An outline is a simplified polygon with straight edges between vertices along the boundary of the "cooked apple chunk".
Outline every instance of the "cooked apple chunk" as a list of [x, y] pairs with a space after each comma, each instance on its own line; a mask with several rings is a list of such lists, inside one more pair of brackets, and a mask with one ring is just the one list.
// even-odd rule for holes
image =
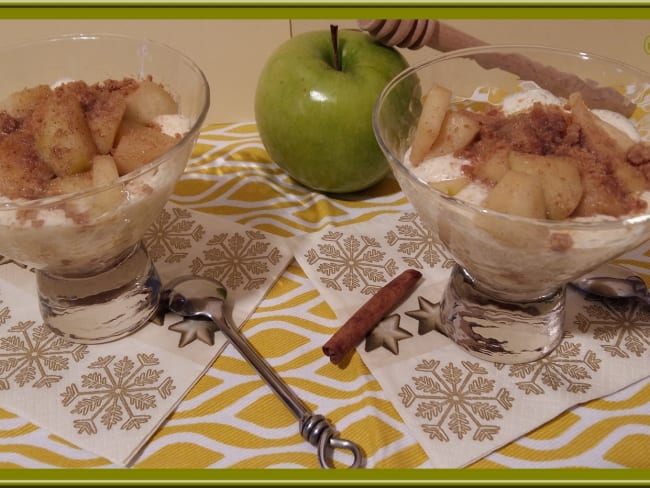
[[532, 175], [540, 181], [543, 191], [547, 219], [560, 220], [569, 217], [577, 207], [583, 195], [583, 187], [577, 161], [571, 158], [558, 156], [528, 154], [515, 151], [510, 151], [508, 158], [509, 164], [511, 169]]
[[437, 85], [433, 85], [423, 102], [422, 111], [417, 123], [413, 139], [410, 158], [412, 163], [416, 166], [420, 164], [438, 136], [445, 117], [451, 102], [451, 91], [444, 87]]
[[490, 191], [484, 203], [486, 208], [500, 212], [518, 216], [542, 219], [546, 218], [546, 212], [544, 194], [542, 186], [538, 178], [530, 174], [523, 172], [510, 169]]
[[93, 187], [92, 175], [90, 171], [80, 173], [71, 175], [54, 177], [50, 182], [46, 192], [48, 196], [53, 196], [74, 193], [87, 190]]
[[128, 173], [140, 167], [165, 153], [169, 149], [176, 143], [176, 139], [160, 132], [158, 129], [144, 126], [134, 126], [125, 131], [120, 137], [117, 146], [113, 152], [113, 157], [120, 175]]
[[64, 90], [57, 90], [40, 105], [35, 109], [31, 119], [36, 149], [41, 158], [48, 164], [57, 176], [65, 176], [86, 171], [90, 169], [92, 157], [96, 154], [96, 147], [85, 117], [83, 109], [78, 99], [72, 94]]
[[430, 186], [444, 193], [449, 196], [455, 196], [470, 182], [469, 178], [465, 177], [460, 177], [448, 179], [428, 182], [429, 186]]
[[5, 111], [13, 117], [21, 119], [30, 114], [35, 108], [43, 103], [52, 93], [51, 88], [47, 85], [36, 85], [38, 86], [23, 89], [13, 93], [0, 102], [0, 111]]
[[86, 114], [88, 124], [99, 154], [108, 154], [114, 145], [115, 138], [126, 110], [126, 101], [124, 96], [120, 92], [114, 91], [101, 92]]
[[35, 152], [28, 136], [19, 131], [0, 137], [0, 194], [10, 198], [35, 198], [47, 188], [49, 181], [54, 175], [50, 167], [41, 160]]
[[425, 157], [435, 157], [453, 153], [456, 151], [465, 147], [474, 139], [480, 128], [480, 124], [477, 121], [461, 111], [452, 110], [448, 110], [441, 126], [437, 137], [428, 151]]
[[150, 124], [154, 123], [156, 117], [165, 114], [174, 114], [178, 112], [178, 107], [176, 102], [167, 90], [162, 86], [150, 80], [146, 79], [140, 82], [138, 88], [127, 96], [126, 101], [126, 110], [125, 117], [144, 125]]

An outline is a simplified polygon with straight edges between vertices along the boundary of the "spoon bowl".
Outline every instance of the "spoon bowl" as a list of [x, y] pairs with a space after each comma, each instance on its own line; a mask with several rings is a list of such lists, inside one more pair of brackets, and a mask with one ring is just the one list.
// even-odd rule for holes
[[607, 298], [637, 298], [650, 305], [650, 293], [644, 280], [626, 267], [612, 263], [608, 263], [582, 276], [571, 283], [575, 287], [587, 293]]

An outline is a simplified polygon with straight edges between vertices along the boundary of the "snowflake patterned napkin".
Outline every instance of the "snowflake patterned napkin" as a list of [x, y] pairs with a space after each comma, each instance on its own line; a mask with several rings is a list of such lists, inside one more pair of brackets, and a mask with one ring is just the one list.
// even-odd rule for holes
[[[314, 234], [293, 238], [290, 243], [298, 262], [343, 323], [378, 289], [408, 267], [423, 272], [423, 278], [409, 298], [377, 326], [379, 341], [372, 334], [356, 349], [408, 427], [428, 455], [434, 468], [455, 468], [467, 465], [536, 428], [577, 404], [613, 393], [650, 375], [650, 309], [638, 301], [622, 300], [597, 300], [568, 289], [565, 335], [560, 345], [547, 357], [532, 363], [515, 365], [496, 364], [473, 357], [434, 329], [433, 315], [453, 263], [425, 229], [415, 213], [408, 212], [353, 226], [330, 228]], [[629, 254], [647, 259], [641, 250]]]
[[[182, 348], [178, 348], [180, 335], [167, 328], [181, 320], [169, 313], [163, 326], [150, 323], [133, 335], [111, 343], [95, 345], [73, 344], [51, 333], [43, 324], [39, 313], [34, 273], [6, 260], [0, 262], [0, 406], [19, 415], [77, 445], [119, 464], [127, 465], [223, 350], [227, 339], [220, 333], [216, 334], [214, 347], [195, 341]], [[191, 273], [219, 278], [227, 287], [234, 323], [241, 325], [253, 311], [293, 257], [283, 240], [212, 215], [168, 205], [145, 235], [144, 241], [164, 283], [174, 276]]]

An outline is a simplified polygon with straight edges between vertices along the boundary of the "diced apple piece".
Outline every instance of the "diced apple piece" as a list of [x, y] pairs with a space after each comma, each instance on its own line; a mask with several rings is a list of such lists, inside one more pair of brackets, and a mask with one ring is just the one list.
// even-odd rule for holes
[[465, 177], [460, 177], [456, 178], [428, 182], [428, 185], [444, 193], [449, 196], [454, 196], [460, 192], [469, 182], [469, 178]]
[[[93, 185], [97, 187], [113, 183], [119, 178], [118, 170], [115, 162], [112, 156], [108, 155], [98, 155], [93, 159], [91, 172]], [[92, 212], [94, 217], [116, 208], [122, 203], [124, 196], [120, 185], [113, 185], [96, 194], [92, 198]]]
[[33, 149], [33, 145], [28, 135], [18, 131], [6, 135], [0, 138], [0, 194], [9, 198], [37, 198], [47, 188], [50, 179], [54, 176], [49, 166], [40, 160]]
[[147, 79], [140, 81], [139, 86], [136, 90], [127, 96], [126, 101], [126, 110], [125, 117], [142, 124], [152, 124], [157, 116], [165, 114], [173, 114], [178, 112], [178, 107], [176, 102], [170, 94], [159, 84]]
[[490, 191], [484, 203], [485, 207], [491, 210], [518, 216], [542, 219], [546, 218], [546, 210], [545, 206], [544, 193], [541, 185], [539, 179], [531, 175], [520, 171], [509, 170], [501, 179]]
[[492, 186], [496, 184], [510, 168], [508, 157], [509, 149], [495, 150], [486, 158], [478, 162], [475, 166], [475, 174], [478, 179]]
[[0, 102], [0, 111], [5, 111], [14, 118], [22, 119], [30, 113], [38, 106], [45, 102], [43, 101], [52, 94], [51, 88], [47, 85], [37, 85], [37, 86], [21, 90], [13, 93]]
[[90, 189], [93, 185], [92, 175], [90, 171], [89, 171], [66, 176], [61, 176], [53, 178], [50, 182], [46, 192], [48, 196], [69, 194]]
[[176, 143], [176, 139], [162, 133], [157, 129], [143, 126], [134, 126], [124, 132], [120, 137], [117, 146], [113, 152], [113, 156], [120, 175], [126, 174], [140, 167], [165, 153], [168, 150]]
[[633, 193], [642, 192], [646, 190], [646, 179], [640, 168], [628, 164], [624, 162], [619, 162], [616, 166], [614, 171], [617, 179], [626, 192]]
[[86, 114], [88, 124], [99, 154], [108, 154], [112, 148], [119, 128], [126, 110], [126, 101], [124, 96], [119, 92], [114, 91], [112, 92], [101, 92], [95, 102], [91, 107]]
[[35, 109], [31, 121], [33, 125], [35, 143], [36, 149], [41, 158], [49, 165], [57, 176], [66, 176], [86, 171], [90, 169], [92, 157], [96, 154], [96, 147], [79, 100], [72, 94], [62, 90], [54, 93]]
[[455, 110], [449, 110], [444, 118], [437, 137], [425, 157], [435, 157], [453, 153], [467, 146], [476, 136], [480, 128], [480, 123], [466, 114]]
[[570, 216], [578, 206], [583, 195], [583, 187], [577, 161], [567, 157], [548, 155], [539, 155], [522, 153], [517, 151], [511, 151], [508, 158], [510, 167], [514, 170], [530, 174], [540, 181], [543, 189], [547, 218], [555, 220], [561, 220]]
[[451, 91], [444, 87], [437, 85], [433, 85], [423, 102], [422, 111], [417, 123], [412, 143], [412, 147], [410, 157], [412, 164], [416, 166], [420, 164], [438, 136], [444, 119], [451, 103]]
[[108, 155], [96, 155], [92, 161], [92, 178], [94, 186], [102, 186], [110, 183], [119, 178], [118, 169], [112, 156]]

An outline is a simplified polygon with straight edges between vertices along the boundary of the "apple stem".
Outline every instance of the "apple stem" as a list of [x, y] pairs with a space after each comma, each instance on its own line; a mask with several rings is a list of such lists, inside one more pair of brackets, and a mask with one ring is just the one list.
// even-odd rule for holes
[[338, 39], [338, 25], [330, 25], [330, 30], [333, 50], [334, 58], [334, 66], [336, 70], [341, 71], [342, 69], [341, 62], [339, 54]]

